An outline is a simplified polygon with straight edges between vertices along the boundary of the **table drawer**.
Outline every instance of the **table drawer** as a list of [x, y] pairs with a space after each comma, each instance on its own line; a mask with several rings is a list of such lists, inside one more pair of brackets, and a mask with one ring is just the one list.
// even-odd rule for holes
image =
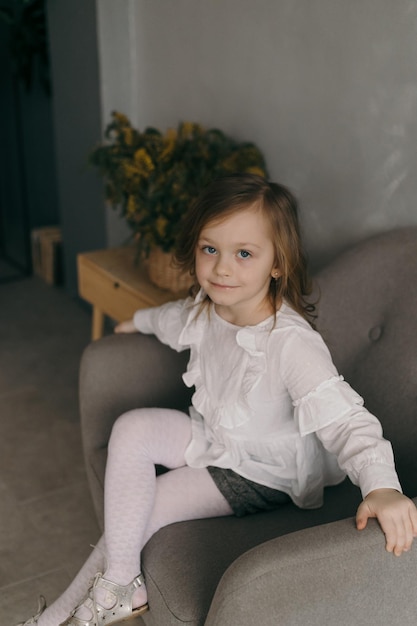
[[113, 319], [117, 321], [123, 321], [131, 318], [136, 310], [150, 306], [149, 302], [140, 295], [132, 291], [127, 285], [93, 266], [83, 259], [79, 257], [79, 266], [78, 270], [79, 278], [79, 292], [82, 297]]

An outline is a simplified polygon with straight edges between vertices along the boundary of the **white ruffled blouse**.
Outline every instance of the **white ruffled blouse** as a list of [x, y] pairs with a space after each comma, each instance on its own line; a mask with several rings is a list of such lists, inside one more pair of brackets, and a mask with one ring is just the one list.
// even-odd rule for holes
[[186, 452], [186, 463], [192, 467], [206, 467], [212, 465], [230, 469], [251, 480], [287, 493], [297, 505], [303, 508], [317, 508], [323, 503], [323, 487], [340, 483], [347, 474], [353, 483], [360, 486], [363, 497], [376, 488], [389, 487], [402, 491], [395, 470], [391, 444], [383, 438], [380, 422], [364, 408], [362, 399], [338, 374], [323, 339], [301, 316], [284, 303], [277, 314], [275, 325], [273, 316], [254, 326], [236, 326], [222, 319], [211, 306], [196, 317], [196, 306], [203, 296], [201, 291], [194, 302], [190, 298], [135, 312], [134, 323], [139, 332], [154, 334], [163, 342], [178, 351], [190, 349], [190, 359], [183, 380], [188, 387], [195, 387], [190, 414], [192, 421], [192, 439]]

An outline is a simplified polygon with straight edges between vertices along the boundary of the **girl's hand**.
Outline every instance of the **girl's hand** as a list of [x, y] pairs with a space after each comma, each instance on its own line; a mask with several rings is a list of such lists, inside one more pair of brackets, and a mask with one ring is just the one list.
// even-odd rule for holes
[[134, 324], [133, 320], [127, 320], [129, 321], [122, 322], [115, 326], [114, 331], [114, 332], [118, 334], [121, 333], [134, 333], [138, 332], [134, 325]]
[[358, 530], [364, 529], [369, 518], [377, 518], [386, 538], [386, 551], [394, 553], [397, 557], [410, 549], [412, 544], [413, 538], [417, 536], [417, 510], [413, 502], [408, 498], [399, 492], [393, 489], [378, 489], [369, 493], [360, 505], [357, 512], [356, 519], [356, 523]]

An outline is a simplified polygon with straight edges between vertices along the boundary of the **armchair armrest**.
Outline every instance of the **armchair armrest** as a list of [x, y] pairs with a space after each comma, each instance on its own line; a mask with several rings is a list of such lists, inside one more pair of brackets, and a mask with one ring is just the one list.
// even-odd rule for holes
[[412, 550], [398, 558], [384, 550], [384, 537], [376, 521], [371, 520], [364, 531], [358, 532], [351, 518], [281, 536], [262, 544], [242, 555], [226, 571], [219, 584], [204, 626], [252, 626], [256, 624], [271, 626], [282, 624], [289, 626], [336, 624], [340, 626], [367, 624], [412, 626], [416, 623], [417, 607], [416, 581], [417, 577], [417, 546], [413, 545]]
[[189, 352], [177, 353], [161, 343], [152, 335], [130, 334], [108, 336], [90, 344], [83, 353], [80, 369], [80, 406], [81, 426], [86, 469], [96, 511], [100, 523], [102, 524], [103, 508], [103, 482], [108, 442], [113, 424], [119, 415], [131, 409], [149, 406], [176, 408], [185, 411], [189, 405], [190, 392], [182, 381], [181, 376], [186, 367]]

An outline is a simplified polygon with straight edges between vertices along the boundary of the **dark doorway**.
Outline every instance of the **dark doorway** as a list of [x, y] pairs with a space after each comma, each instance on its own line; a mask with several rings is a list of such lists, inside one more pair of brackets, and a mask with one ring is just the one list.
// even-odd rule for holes
[[31, 233], [34, 228], [59, 224], [59, 211], [57, 199], [52, 116], [52, 92], [49, 79], [48, 43], [44, 0], [0, 0], [0, 280], [10, 280], [32, 273], [31, 252]]

